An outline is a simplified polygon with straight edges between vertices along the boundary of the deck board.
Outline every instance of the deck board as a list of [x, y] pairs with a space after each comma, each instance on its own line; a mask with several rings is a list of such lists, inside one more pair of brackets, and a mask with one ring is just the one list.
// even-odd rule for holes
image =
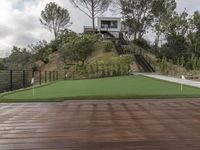
[[0, 150], [26, 150], [30, 149], [45, 150], [162, 150], [200, 150], [200, 100], [190, 99], [183, 99], [181, 100], [114, 100], [102, 101], [95, 100], [91, 101], [67, 101], [60, 103], [29, 103], [7, 104], [0, 104]]

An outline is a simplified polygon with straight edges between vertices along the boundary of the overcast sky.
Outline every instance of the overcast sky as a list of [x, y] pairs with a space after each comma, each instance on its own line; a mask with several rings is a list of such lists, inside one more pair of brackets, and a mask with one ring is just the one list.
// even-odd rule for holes
[[[53, 1], [59, 4], [59, 5], [68, 9], [70, 13], [72, 23], [71, 29], [79, 33], [83, 31], [83, 25], [90, 25], [91, 23], [90, 19], [84, 14], [76, 9], [70, 4], [69, 0], [0, 0], [0, 57], [8, 56], [13, 45], [21, 47], [25, 47], [35, 42], [43, 39], [48, 41], [52, 39], [53, 35], [46, 29], [40, 24], [39, 20], [41, 9], [42, 11], [47, 3]], [[196, 10], [200, 10], [200, 5], [199, 0], [177, 0], [178, 7], [177, 9], [180, 13], [185, 8], [191, 13]], [[113, 16], [114, 14], [107, 12], [105, 16]]]

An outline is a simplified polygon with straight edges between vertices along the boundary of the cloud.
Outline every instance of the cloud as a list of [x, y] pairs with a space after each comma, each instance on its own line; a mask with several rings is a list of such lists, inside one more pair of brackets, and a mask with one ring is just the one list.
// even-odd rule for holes
[[[44, 8], [46, 4], [52, 1], [55, 2], [62, 7], [66, 8], [70, 11], [71, 20], [73, 23], [70, 28], [75, 31], [79, 33], [83, 31], [83, 26], [91, 25], [91, 20], [86, 15], [79, 11], [73, 6], [71, 4], [68, 0], [0, 0], [0, 53], [0, 57], [4, 57], [9, 53], [13, 45], [18, 45], [16, 46], [24, 47], [39, 40], [45, 40], [49, 41], [53, 38], [53, 34], [52, 34], [45, 28], [41, 25], [39, 21], [40, 13]], [[191, 13], [196, 10], [200, 10], [199, 2], [196, 0], [177, 0], [178, 5], [177, 9], [180, 13], [185, 8]], [[113, 15], [109, 12], [105, 15], [110, 16]]]
[[0, 25], [0, 39], [6, 38], [8, 36], [12, 33], [12, 28], [7, 27], [9, 26]]
[[188, 13], [192, 14], [194, 11], [200, 10], [200, 8], [199, 1], [197, 0], [176, 0], [177, 4], [177, 11], [180, 12], [184, 11], [184, 9], [186, 9]]
[[44, 9], [46, 4], [53, 1], [54, 2], [63, 7], [68, 9], [70, 13], [72, 23], [71, 29], [77, 32], [82, 32], [83, 30], [83, 25], [90, 25], [91, 23], [90, 19], [81, 12], [74, 8], [68, 0], [1, 0], [0, 3], [1, 8], [0, 9], [0, 44], [0, 57], [4, 57], [7, 52], [5, 51], [10, 51], [13, 45], [18, 45], [16, 46], [24, 47], [30, 44], [43, 39], [49, 41], [53, 38], [53, 35], [44, 27], [40, 24], [39, 20], [41, 11]]

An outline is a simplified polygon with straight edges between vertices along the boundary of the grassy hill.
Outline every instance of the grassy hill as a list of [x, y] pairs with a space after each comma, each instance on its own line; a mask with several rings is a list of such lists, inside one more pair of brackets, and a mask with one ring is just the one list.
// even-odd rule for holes
[[[105, 40], [101, 39], [96, 43], [94, 47], [95, 49], [93, 53], [88, 58], [86, 62], [86, 65], [111, 65], [126, 64], [130, 64], [130, 68], [132, 72], [139, 72], [138, 66], [136, 62], [133, 54], [134, 50], [143, 49], [141, 47], [134, 44], [131, 44], [125, 47], [124, 46], [125, 51], [130, 54], [119, 56], [115, 47], [115, 46], [111, 40]], [[180, 66], [178, 66], [172, 63], [167, 61], [163, 64], [162, 60], [158, 59], [155, 55], [151, 53], [147, 50], [143, 50], [146, 56], [147, 56], [151, 59], [155, 66], [156, 70], [156, 72], [163, 74], [168, 75], [179, 77], [182, 75], [189, 76], [187, 77], [193, 76], [198, 77], [200, 73], [200, 71], [188, 70]], [[54, 52], [54, 53], [49, 55], [49, 61], [46, 65], [40, 61], [36, 63], [39, 70], [46, 71], [50, 71], [59, 70], [57, 71], [63, 70], [66, 66], [64, 62], [63, 63], [63, 58], [60, 56], [58, 52]], [[73, 69], [68, 68], [68, 65], [67, 68], [69, 69], [69, 74], [72, 74]], [[75, 62], [68, 62], [69, 64], [73, 64]]]
[[[86, 62], [86, 65], [108, 65], [127, 64], [131, 64], [132, 67], [131, 67], [133, 71], [138, 71], [137, 66], [134, 59], [133, 55], [129, 55], [119, 56], [116, 51], [115, 46], [110, 40], [99, 40], [95, 45], [95, 49], [91, 56], [89, 56]], [[56, 52], [54, 53], [49, 55], [49, 62], [46, 64], [45, 64], [40, 61], [39, 61], [36, 63], [39, 70], [45, 71], [62, 70], [66, 67], [64, 63], [63, 62], [63, 58], [58, 54], [60, 53]], [[110, 45], [110, 49], [108, 51], [107, 46], [108, 45]], [[70, 62], [70, 61], [67, 63], [72, 64], [75, 62]]]

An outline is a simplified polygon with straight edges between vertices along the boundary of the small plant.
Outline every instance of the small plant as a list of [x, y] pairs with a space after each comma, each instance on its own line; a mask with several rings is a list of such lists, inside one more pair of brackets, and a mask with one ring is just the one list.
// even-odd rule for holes
[[93, 78], [95, 73], [94, 68], [94, 66], [92, 65], [88, 66], [90, 67], [90, 71], [89, 71], [91, 75], [89, 76]]
[[121, 68], [120, 64], [117, 64], [117, 75], [121, 75]]
[[105, 52], [111, 52], [113, 48], [113, 44], [112, 43], [108, 43], [106, 44], [104, 50], [105, 48]]
[[109, 67], [107, 65], [106, 73], [107, 71], [107, 76], [110, 77], [111, 76]]
[[117, 68], [116, 70], [117, 66], [115, 65], [113, 65], [112, 74], [114, 76], [118, 75], [117, 74], [117, 70], [116, 72]]
[[167, 66], [167, 62], [166, 57], [163, 57], [160, 62], [160, 69], [162, 73], [166, 73]]
[[184, 56], [182, 56], [180, 62], [182, 67], [184, 67], [185, 63], [185, 59]]

